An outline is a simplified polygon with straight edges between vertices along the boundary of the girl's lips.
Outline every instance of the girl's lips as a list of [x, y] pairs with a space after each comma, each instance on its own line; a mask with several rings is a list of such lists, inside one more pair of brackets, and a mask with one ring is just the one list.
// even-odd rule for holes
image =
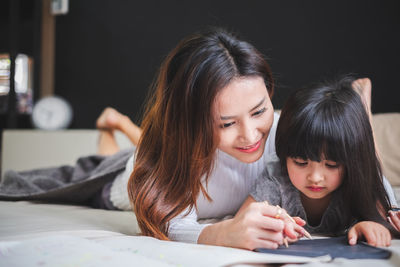
[[260, 140], [256, 143], [252, 145], [244, 147], [238, 147], [235, 149], [237, 149], [242, 152], [247, 153], [251, 153], [257, 151], [261, 144], [262, 139]]
[[319, 192], [325, 187], [315, 186], [307, 186], [308, 189], [314, 192]]

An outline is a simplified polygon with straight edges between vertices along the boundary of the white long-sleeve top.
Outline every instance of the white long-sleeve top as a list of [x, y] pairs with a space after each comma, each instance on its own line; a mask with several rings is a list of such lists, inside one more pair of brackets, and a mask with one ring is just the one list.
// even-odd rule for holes
[[[193, 210], [185, 217], [186, 211], [170, 221], [169, 228], [169, 238], [173, 240], [187, 242], [196, 243], [199, 235], [202, 230], [208, 224], [199, 224], [198, 220], [210, 218], [222, 218], [228, 215], [234, 215], [244, 201], [247, 197], [255, 181], [261, 174], [264, 169], [266, 161], [266, 156], [275, 151], [275, 136], [277, 123], [279, 118], [279, 114], [274, 114], [274, 121], [265, 145], [265, 149], [262, 157], [254, 163], [244, 163], [229, 155], [217, 149], [216, 159], [214, 167], [208, 181], [208, 186], [204, 185], [213, 202], [209, 202], [201, 193], [197, 201], [197, 210]], [[124, 172], [117, 176], [112, 185], [110, 194], [110, 198], [114, 206], [123, 210], [131, 210], [129, 199], [127, 192], [127, 184], [131, 173], [133, 169], [134, 154], [128, 161]]]

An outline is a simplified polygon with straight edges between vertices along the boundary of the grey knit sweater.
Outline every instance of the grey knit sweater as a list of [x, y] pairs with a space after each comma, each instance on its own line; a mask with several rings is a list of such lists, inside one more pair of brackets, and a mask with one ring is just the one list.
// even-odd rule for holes
[[[278, 158], [275, 154], [267, 158], [271, 159], [267, 164], [262, 176], [259, 177], [252, 189], [250, 195], [257, 201], [267, 201], [272, 205], [278, 205], [285, 209], [290, 216], [298, 216], [307, 221], [307, 216], [302, 204], [299, 190], [294, 187], [287, 175], [282, 172], [280, 163]], [[311, 233], [315, 233], [327, 235], [339, 235], [344, 233], [350, 226], [356, 222], [354, 218], [349, 218], [344, 216], [341, 211], [345, 205], [344, 200], [341, 196], [340, 189], [334, 192], [329, 205], [322, 217], [319, 225], [314, 225], [312, 226], [307, 222], [305, 229]]]

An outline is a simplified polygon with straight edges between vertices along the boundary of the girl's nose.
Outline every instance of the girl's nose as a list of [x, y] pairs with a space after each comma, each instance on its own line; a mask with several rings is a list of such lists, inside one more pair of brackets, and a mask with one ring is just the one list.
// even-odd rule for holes
[[317, 184], [323, 180], [324, 178], [323, 174], [320, 172], [316, 170], [312, 170], [309, 174], [308, 177], [307, 177], [309, 181], [315, 184]]

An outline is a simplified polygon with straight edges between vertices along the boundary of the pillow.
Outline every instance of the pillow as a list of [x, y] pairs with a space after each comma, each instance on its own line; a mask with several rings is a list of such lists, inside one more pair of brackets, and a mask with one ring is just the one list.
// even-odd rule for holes
[[382, 163], [383, 172], [386, 177], [392, 186], [400, 186], [400, 113], [384, 113], [380, 114], [374, 114], [372, 119], [372, 123], [374, 134], [375, 139], [377, 144], [378, 153]]

